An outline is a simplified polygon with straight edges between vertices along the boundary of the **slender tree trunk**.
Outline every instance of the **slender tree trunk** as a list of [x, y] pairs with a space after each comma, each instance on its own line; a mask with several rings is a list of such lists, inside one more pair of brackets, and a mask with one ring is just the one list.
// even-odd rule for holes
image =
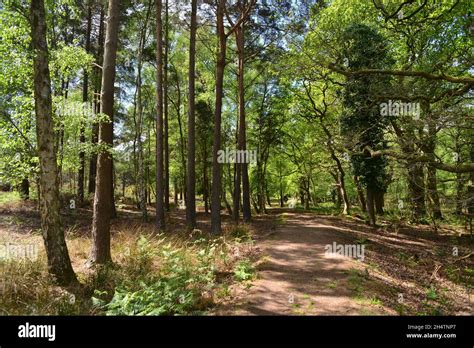
[[346, 189], [345, 184], [345, 172], [341, 162], [339, 158], [336, 154], [336, 152], [333, 146], [333, 137], [330, 131], [326, 126], [322, 117], [320, 117], [320, 121], [322, 128], [326, 135], [328, 140], [327, 142], [327, 146], [331, 155], [331, 157], [336, 164], [338, 172], [337, 175], [337, 185], [338, 193], [343, 205], [343, 209], [342, 213], [345, 215], [349, 214], [350, 207], [350, 203], [348, 198]]
[[164, 203], [166, 211], [170, 212], [170, 204], [169, 200], [170, 192], [170, 179], [169, 156], [169, 128], [168, 117], [169, 113], [168, 92], [168, 74], [169, 30], [169, 1], [167, 0], [165, 2], [165, 34], [164, 57], [163, 93], [164, 113], [164, 177], [165, 181], [164, 192]]
[[344, 176], [340, 172], [339, 175], [338, 189], [340, 193], [343, 205], [342, 215], [348, 215], [349, 213], [350, 205], [345, 186], [345, 181]]
[[225, 184], [222, 190], [222, 201], [223, 201], [227, 211], [229, 215], [229, 216], [233, 216], [233, 213], [232, 208], [227, 199], [225, 187]]
[[137, 137], [138, 163], [138, 187], [139, 207], [142, 213], [142, 218], [144, 222], [148, 221], [148, 216], [146, 200], [146, 189], [147, 183], [145, 174], [144, 155], [142, 136], [143, 128], [143, 117], [142, 94], [142, 76], [143, 54], [143, 50], [145, 45], [147, 30], [147, 25], [151, 9], [151, 0], [150, 2], [147, 11], [144, 24], [143, 24], [139, 47], [138, 58], [137, 89]]
[[280, 203], [280, 207], [283, 208], [284, 206], [284, 199], [283, 184], [283, 180], [282, 165], [280, 161], [278, 161], [278, 166], [279, 174], [278, 172], [279, 184], [279, 189]]
[[366, 207], [367, 207], [363, 189], [362, 185], [360, 182], [358, 177], [356, 176], [353, 177], [354, 180], [358, 196], [361, 212], [367, 212]]
[[92, 234], [93, 238], [92, 261], [99, 264], [106, 263], [111, 260], [110, 245], [110, 221], [113, 214], [114, 205], [112, 200], [113, 194], [113, 164], [111, 154], [109, 150], [113, 147], [113, 127], [114, 93], [115, 69], [118, 35], [120, 8], [119, 0], [109, 0], [104, 56], [102, 80], [101, 101], [101, 112], [109, 117], [108, 122], [100, 122], [99, 127], [99, 146], [108, 148], [107, 150], [101, 149], [98, 155], [97, 166], [96, 186], [93, 211], [93, 217]]
[[[240, 213], [240, 208], [241, 192], [240, 188], [241, 184], [241, 163], [236, 162], [234, 166], [234, 189], [232, 197], [233, 197], [233, 221], [237, 224], [239, 223]], [[238, 146], [237, 144], [237, 148], [239, 148]]]
[[174, 201], [175, 209], [178, 205], [178, 183], [176, 177], [175, 177], [173, 181], [174, 193]]
[[[469, 172], [469, 179], [467, 187], [466, 197], [465, 204], [467, 212], [467, 219], [469, 223], [470, 235], [472, 240], [473, 233], [472, 235], [472, 222], [474, 215], [474, 171]], [[474, 146], [470, 146], [470, 153], [469, 157], [471, 162], [474, 162]]]
[[[84, 195], [85, 157], [85, 153], [83, 147], [85, 143], [85, 131], [84, 126], [85, 125], [81, 124], [80, 133], [80, 139], [81, 149], [79, 155], [78, 185], [78, 193], [77, 193], [79, 205], [82, 205], [84, 200]], [[91, 40], [92, 16], [92, 9], [89, 1], [88, 5], [86, 37], [85, 45], [85, 49], [88, 54], [90, 52]], [[88, 83], [89, 85], [88, 73], [86, 69], [84, 69], [83, 84], [83, 97], [82, 99], [85, 107], [88, 100]]]
[[185, 156], [186, 150], [186, 141], [184, 135], [181, 114], [181, 92], [179, 79], [177, 77], [177, 82], [176, 86], [177, 90], [177, 102], [174, 104], [175, 106], [177, 117], [179, 130], [180, 140], [180, 152], [181, 162], [183, 169], [182, 171], [183, 175], [183, 182], [182, 182], [185, 192], [186, 190], [187, 175], [186, 154]]
[[156, 0], [156, 13], [157, 19], [156, 30], [157, 50], [156, 54], [157, 62], [157, 111], [156, 134], [156, 166], [157, 170], [156, 177], [156, 191], [157, 195], [156, 204], [156, 226], [159, 231], [165, 228], [164, 194], [164, 169], [163, 164], [164, 160], [163, 137], [163, 68], [163, 50], [162, 5], [162, 0]]
[[305, 178], [303, 182], [303, 187], [305, 194], [306, 198], [305, 203], [305, 210], [309, 210], [310, 208], [311, 197], [309, 187], [309, 178]]
[[257, 161], [257, 201], [258, 209], [259, 213], [265, 213], [265, 208], [264, 189], [264, 184], [263, 163], [263, 158], [264, 154], [262, 154]]
[[196, 141], [195, 136], [195, 63], [196, 49], [197, 9], [197, 0], [192, 0], [192, 4], [190, 37], [189, 60], [189, 86], [188, 109], [188, 142], [187, 165], [187, 194], [186, 215], [187, 225], [189, 229], [194, 229], [196, 225], [195, 183], [196, 181], [195, 174], [195, 145]]
[[[98, 51], [96, 57], [96, 64], [102, 67], [103, 61], [104, 39], [104, 18], [105, 14], [104, 11], [103, 6], [101, 6], [99, 23], [98, 46]], [[96, 67], [95, 79], [94, 96], [94, 111], [96, 114], [100, 113], [101, 105], [100, 97], [102, 74], [102, 68]], [[97, 165], [97, 155], [95, 151], [91, 155], [89, 166], [89, 174], [88, 193], [90, 194], [95, 192], [95, 188]], [[97, 144], [98, 140], [99, 127], [97, 123], [93, 123], [92, 129], [91, 144]]]
[[41, 200], [40, 207], [41, 223], [49, 271], [54, 277], [56, 282], [61, 285], [67, 285], [77, 282], [71, 263], [60, 219], [60, 207], [57, 160], [54, 139], [54, 127], [52, 113], [52, 101], [50, 75], [48, 57], [46, 18], [44, 0], [32, 0], [30, 7], [30, 17], [32, 44], [34, 52], [33, 64], [34, 70], [34, 89], [37, 139], [40, 174], [40, 188]]
[[208, 177], [207, 152], [204, 157], [203, 170], [203, 197], [205, 212], [206, 214], [209, 213], [209, 182]]
[[[244, 48], [245, 32], [244, 21], [235, 31], [238, 51], [238, 92], [239, 114], [239, 124], [238, 147], [239, 150], [246, 151], [246, 125], [245, 102], [245, 85], [244, 81], [245, 73], [244, 66], [245, 53]], [[238, 169], [239, 197], [240, 195], [240, 174], [242, 181], [242, 205], [243, 221], [248, 223], [251, 219], [250, 192], [250, 186], [248, 172], [248, 156], [245, 156], [245, 160], [242, 164], [238, 165]]]
[[216, 93], [215, 114], [214, 125], [213, 148], [212, 184], [211, 218], [211, 233], [216, 234], [221, 234], [221, 228], [220, 205], [221, 197], [221, 171], [220, 164], [218, 161], [218, 152], [221, 146], [221, 124], [222, 110], [223, 88], [224, 71], [226, 62], [226, 37], [224, 27], [224, 12], [225, 0], [217, 0], [217, 33], [219, 42], [219, 46], [217, 58], [216, 73]]

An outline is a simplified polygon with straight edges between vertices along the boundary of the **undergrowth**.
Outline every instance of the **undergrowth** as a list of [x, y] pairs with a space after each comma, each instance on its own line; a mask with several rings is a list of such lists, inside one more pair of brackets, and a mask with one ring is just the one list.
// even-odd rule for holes
[[[253, 247], [246, 241], [248, 232], [240, 229], [233, 238], [227, 235], [219, 238], [182, 239], [168, 235], [147, 233], [143, 231], [127, 232], [118, 232], [114, 237], [112, 247], [113, 263], [87, 268], [84, 255], [88, 255], [90, 245], [87, 238], [69, 238], [68, 243], [79, 280], [83, 286], [77, 289], [65, 289], [55, 286], [47, 271], [45, 255], [41, 253], [36, 261], [22, 260], [0, 260], [0, 315], [179, 315], [192, 315], [201, 314], [214, 306], [221, 296], [228, 296], [228, 292], [218, 290], [230, 286], [224, 282], [238, 281], [250, 279], [252, 267], [248, 252]], [[230, 273], [236, 271], [235, 279], [216, 281], [216, 273]]]

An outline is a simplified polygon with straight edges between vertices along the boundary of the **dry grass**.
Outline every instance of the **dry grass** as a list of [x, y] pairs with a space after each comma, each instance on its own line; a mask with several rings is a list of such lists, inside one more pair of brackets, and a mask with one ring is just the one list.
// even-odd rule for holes
[[[220, 274], [231, 274], [234, 266], [240, 259], [250, 259], [256, 257], [251, 239], [234, 238], [235, 234], [249, 236], [250, 230], [239, 228], [237, 234], [233, 228], [229, 227], [221, 238], [210, 238], [205, 232], [195, 231], [191, 233], [174, 228], [172, 233], [164, 234], [157, 234], [152, 224], [128, 218], [120, 219], [112, 224], [112, 233], [111, 248], [113, 264], [98, 267], [91, 265], [89, 258], [91, 247], [91, 238], [80, 225], [70, 225], [66, 230], [67, 243], [73, 267], [82, 286], [78, 289], [65, 289], [55, 286], [47, 271], [45, 251], [41, 235], [36, 228], [25, 228], [30, 221], [18, 221], [8, 225], [9, 218], [32, 212], [32, 208], [16, 203], [10, 205], [2, 205], [3, 212], [16, 211], [13, 215], [4, 214], [0, 219], [0, 245], [35, 245], [37, 252], [37, 259], [0, 260], [0, 293], [0, 315], [97, 315], [104, 314], [104, 310], [92, 304], [92, 297], [96, 296], [105, 301], [110, 300], [118, 286], [130, 284], [135, 286], [141, 282], [162, 277], [164, 265], [168, 262], [166, 253], [179, 254], [183, 263], [195, 270], [202, 266], [212, 269], [215, 282], [211, 295], [207, 292], [202, 296], [207, 298], [202, 309], [219, 301], [220, 288], [223, 282], [233, 282], [232, 278], [219, 278]], [[204, 261], [203, 254], [207, 257]]]

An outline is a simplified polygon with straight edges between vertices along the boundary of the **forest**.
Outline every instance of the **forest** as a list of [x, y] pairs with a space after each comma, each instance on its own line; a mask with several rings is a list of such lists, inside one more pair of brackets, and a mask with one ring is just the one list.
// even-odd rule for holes
[[473, 244], [474, 188], [474, 4], [468, 0], [0, 0], [0, 315], [390, 315], [472, 315], [474, 278]]

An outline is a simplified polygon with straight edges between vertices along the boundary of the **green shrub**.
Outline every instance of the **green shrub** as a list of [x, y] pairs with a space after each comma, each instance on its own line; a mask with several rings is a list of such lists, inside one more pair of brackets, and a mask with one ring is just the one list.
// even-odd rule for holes
[[[138, 261], [126, 260], [125, 273], [129, 275], [116, 287], [113, 297], [108, 303], [95, 297], [94, 302], [104, 310], [107, 315], [171, 315], [196, 314], [213, 303], [208, 297], [214, 285], [214, 267], [213, 263], [216, 247], [211, 244], [204, 248], [197, 251], [192, 245], [177, 247], [170, 244], [162, 245], [157, 249], [149, 239], [142, 237], [137, 242], [136, 247], [131, 249], [130, 257], [134, 257]], [[154, 269], [156, 262], [158, 268]]]
[[239, 262], [238, 262], [234, 269], [234, 276], [236, 280], [241, 281], [251, 280], [254, 279], [255, 275], [255, 270], [249, 260], [243, 260]]

